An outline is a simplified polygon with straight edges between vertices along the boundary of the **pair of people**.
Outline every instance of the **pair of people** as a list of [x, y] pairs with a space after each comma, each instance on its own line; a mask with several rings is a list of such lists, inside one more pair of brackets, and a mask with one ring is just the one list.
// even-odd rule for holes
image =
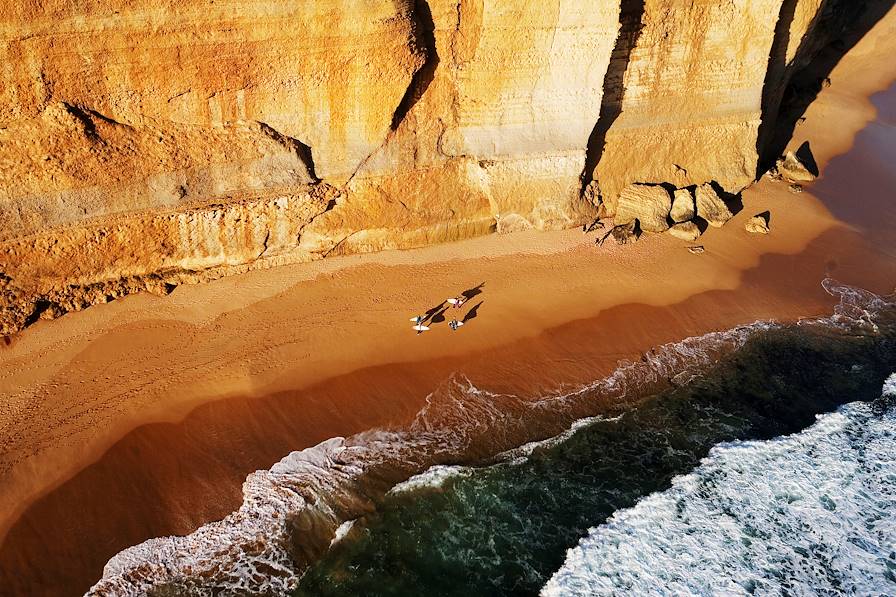
[[[414, 320], [414, 327], [419, 327], [423, 326], [425, 319], [424, 315], [417, 315]], [[455, 318], [449, 322], [449, 327], [453, 330], [451, 331], [456, 331], [462, 324]], [[418, 334], [422, 332], [424, 330], [418, 330]]]

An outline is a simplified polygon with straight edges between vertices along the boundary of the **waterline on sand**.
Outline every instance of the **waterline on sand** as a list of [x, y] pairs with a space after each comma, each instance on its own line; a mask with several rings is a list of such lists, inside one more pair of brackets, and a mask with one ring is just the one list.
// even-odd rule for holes
[[[333, 438], [312, 448], [292, 453], [268, 471], [253, 472], [244, 483], [244, 502], [240, 510], [185, 537], [156, 538], [122, 552], [108, 562], [102, 580], [91, 590], [95, 594], [134, 594], [157, 586], [192, 594], [212, 594], [216, 591], [285, 594], [296, 589], [303, 572], [335, 546], [348, 545], [357, 525], [343, 528], [343, 524], [375, 513], [386, 494], [403, 492], [397, 485], [436, 466], [452, 466], [438, 473], [458, 474], [457, 464], [466, 467], [530, 457], [534, 451], [563, 442], [568, 435], [541, 445], [530, 444], [580, 429], [573, 423], [602, 413], [594, 422], [610, 422], [644, 397], [693, 383], [724, 358], [742, 348], [753, 337], [783, 329], [777, 323], [761, 322], [668, 344], [646, 353], [640, 361], [622, 364], [611, 376], [569, 392], [534, 398], [492, 393], [478, 387], [458, 374], [429, 396], [425, 407], [407, 429], [370, 431], [347, 438]], [[799, 327], [871, 334], [892, 301], [827, 281], [825, 288], [842, 299], [833, 317], [802, 322]], [[403, 491], [418, 491], [422, 486], [404, 486]]]

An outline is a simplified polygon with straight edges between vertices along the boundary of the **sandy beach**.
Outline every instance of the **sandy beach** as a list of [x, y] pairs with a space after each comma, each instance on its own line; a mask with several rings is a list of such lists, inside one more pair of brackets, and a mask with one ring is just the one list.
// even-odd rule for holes
[[[80, 594], [100, 577], [104, 563], [118, 551], [152, 537], [186, 533], [237, 508], [241, 500], [241, 483], [249, 472], [269, 467], [288, 453], [333, 437], [406, 422], [421, 408], [428, 393], [458, 371], [489, 390], [531, 395], [593, 380], [658, 344], [762, 319], [791, 320], [830, 312], [835, 301], [820, 285], [825, 276], [878, 293], [892, 293], [896, 279], [896, 176], [886, 164], [878, 130], [893, 127], [896, 116], [896, 64], [891, 59], [896, 37], [896, 15], [890, 13], [843, 60], [795, 133], [791, 148], [809, 141], [823, 176], [803, 193], [793, 194], [785, 183], [764, 179], [743, 193], [743, 209], [722, 229], [710, 228], [698, 242], [706, 252], [691, 255], [686, 244], [667, 235], [646, 236], [633, 246], [594, 245], [595, 235], [576, 230], [498, 235], [410, 251], [346, 257], [246, 273], [203, 285], [178, 287], [170, 296], [137, 295], [37, 324], [0, 348], [0, 535], [0, 584], [15, 594]], [[477, 310], [460, 331], [452, 332], [444, 320], [419, 336], [410, 329], [409, 318], [473, 287], [480, 290], [457, 314]], [[769, 210], [771, 235], [752, 235], [743, 230], [746, 219]]]

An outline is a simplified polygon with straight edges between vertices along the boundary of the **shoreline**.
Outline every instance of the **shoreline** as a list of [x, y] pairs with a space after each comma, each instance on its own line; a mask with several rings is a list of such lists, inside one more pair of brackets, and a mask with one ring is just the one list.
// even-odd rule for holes
[[[404, 426], [424, 407], [427, 394], [442, 385], [458, 369], [481, 388], [498, 392], [530, 391], [541, 383], [545, 392], [556, 389], [561, 381], [573, 385], [593, 381], [614, 371], [620, 358], [637, 359], [646, 336], [660, 344], [680, 340], [703, 312], [721, 307], [746, 324], [775, 315], [787, 322], [809, 314], [829, 315], [837, 299], [826, 294], [820, 284], [796, 285], [777, 293], [763, 285], [762, 278], [771, 268], [782, 273], [807, 263], [790, 255], [777, 258], [749, 272], [742, 292], [755, 294], [746, 304], [735, 291], [708, 291], [669, 307], [619, 305], [590, 320], [575, 321], [497, 350], [481, 351], [465, 357], [379, 366], [343, 375], [300, 391], [275, 393], [267, 396], [231, 398], [202, 405], [177, 424], [151, 423], [131, 432], [100, 459], [32, 505], [14, 527], [0, 553], [0, 564], [26, 572], [26, 578], [43, 577], [48, 562], [50, 573], [42, 580], [60, 591], [69, 585], [53, 585], [60, 572], [65, 579], [84, 578], [83, 569], [93, 567], [94, 574], [77, 589], [81, 591], [97, 580], [107, 556], [90, 561], [89, 553], [48, 559], [44, 548], [62, 528], [77, 532], [66, 540], [83, 547], [95, 540], [110, 541], [123, 536], [150, 538], [154, 529], [167, 529], [166, 534], [187, 534], [202, 523], [222, 518], [242, 503], [241, 485], [248, 471], [269, 468], [293, 450], [311, 447], [334, 436], [345, 437], [370, 428]], [[91, 495], [113, 498], [102, 509], [83, 511], [74, 525], [67, 505]], [[597, 334], [626, 335], [625, 343], [610, 355], [602, 344], [587, 342]], [[139, 471], [151, 463], [151, 470], [120, 481], [130, 471]], [[558, 378], [545, 383], [545, 362]], [[126, 539], [120, 545], [121, 549], [140, 542]], [[35, 529], [44, 529], [39, 541], [35, 541]], [[132, 510], [136, 503], [142, 508], [137, 516]], [[896, 263], [887, 272], [896, 277]], [[506, 369], [508, 360], [514, 363], [511, 371]], [[296, 445], [297, 437], [308, 443]], [[814, 266], [824, 268], [819, 258]], [[818, 247], [829, 245], [826, 238]]]
[[[60, 541], [74, 552], [96, 542], [95, 553], [69, 558], [70, 575], [140, 538], [183, 532], [230, 512], [245, 474], [320, 440], [410, 418], [446, 372], [462, 369], [490, 390], [523, 392], [543, 390], [545, 369], [555, 373], [554, 384], [583, 382], [660, 343], [770, 317], [783, 320], [823, 314], [833, 303], [819, 285], [826, 274], [880, 293], [894, 290], [895, 260], [867, 246], [861, 234], [838, 221], [812, 193], [790, 194], [785, 184], [763, 180], [744, 192], [744, 210], [720, 231], [711, 229], [698, 242], [708, 249], [705, 255], [688, 255], [684, 243], [667, 236], [646, 237], [633, 246], [596, 248], [578, 231], [498, 235], [418, 250], [329, 259], [321, 262], [256, 271], [198, 286], [181, 286], [169, 297], [138, 295], [36, 325], [0, 353], [4, 393], [13, 396], [0, 424], [7, 440], [0, 457], [4, 519], [0, 521], [0, 577], [17, 568], [24, 579], [56, 564], [37, 557], [48, 541]], [[877, 111], [867, 97], [896, 80], [896, 68], [882, 76], [878, 59], [865, 66], [863, 52], [883, 57], [895, 16], [889, 15], [836, 67], [832, 84], [810, 108], [791, 145], [810, 139], [824, 179], [829, 162], [847, 152]], [[480, 315], [456, 335], [443, 324], [419, 338], [406, 328], [408, 317], [485, 280]], [[751, 237], [742, 229], [745, 219], [768, 208], [773, 213], [771, 236]], [[73, 503], [83, 504], [86, 495], [94, 506], [64, 527], [75, 536], [57, 537]], [[843, 123], [838, 140], [820, 134], [833, 114]], [[532, 284], [551, 292], [550, 310], [527, 293]], [[128, 511], [154, 500], [154, 510], [128, 519]], [[182, 446], [191, 444], [200, 462], [181, 461]], [[117, 488], [114, 475], [139, 472]], [[197, 482], [187, 478], [204, 466], [206, 476]], [[131, 350], [127, 366], [119, 361], [124, 346]], [[837, 246], [837, 264], [831, 264], [830, 247]], [[225, 495], [209, 501], [211, 490]]]

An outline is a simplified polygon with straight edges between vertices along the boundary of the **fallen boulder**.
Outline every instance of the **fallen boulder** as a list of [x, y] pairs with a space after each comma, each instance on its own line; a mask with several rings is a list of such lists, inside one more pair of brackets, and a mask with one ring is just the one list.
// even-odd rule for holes
[[756, 234], [768, 234], [770, 230], [768, 225], [770, 217], [769, 212], [764, 212], [751, 217], [745, 224], [745, 228], [748, 232]]
[[700, 231], [696, 223], [689, 221], [675, 224], [669, 229], [669, 233], [676, 238], [690, 242], [695, 241], [700, 235]]
[[793, 152], [788, 152], [784, 157], [778, 160], [776, 168], [779, 175], [789, 182], [796, 183], [805, 183], [813, 181], [816, 177], [802, 164]]
[[687, 222], [693, 219], [696, 215], [696, 211], [694, 197], [688, 189], [677, 189], [674, 193], [672, 206], [670, 214], [673, 221], [677, 223]]
[[781, 158], [777, 161], [776, 168], [778, 173], [789, 182], [794, 183], [805, 183], [813, 181], [817, 177], [818, 169], [811, 151], [807, 142], [802, 144], [796, 152], [792, 151], [788, 152]]
[[695, 192], [697, 216], [703, 219], [709, 224], [714, 227], [721, 227], [734, 216], [712, 185], [707, 183], [698, 187]]
[[660, 233], [669, 229], [668, 219], [672, 204], [671, 198], [667, 190], [661, 186], [634, 184], [625, 188], [619, 196], [614, 220], [617, 225], [629, 224], [638, 219], [641, 231]]
[[533, 229], [533, 225], [527, 219], [520, 215], [515, 213], [502, 215], [496, 219], [496, 232], [500, 234], [505, 234], [529, 230]]

